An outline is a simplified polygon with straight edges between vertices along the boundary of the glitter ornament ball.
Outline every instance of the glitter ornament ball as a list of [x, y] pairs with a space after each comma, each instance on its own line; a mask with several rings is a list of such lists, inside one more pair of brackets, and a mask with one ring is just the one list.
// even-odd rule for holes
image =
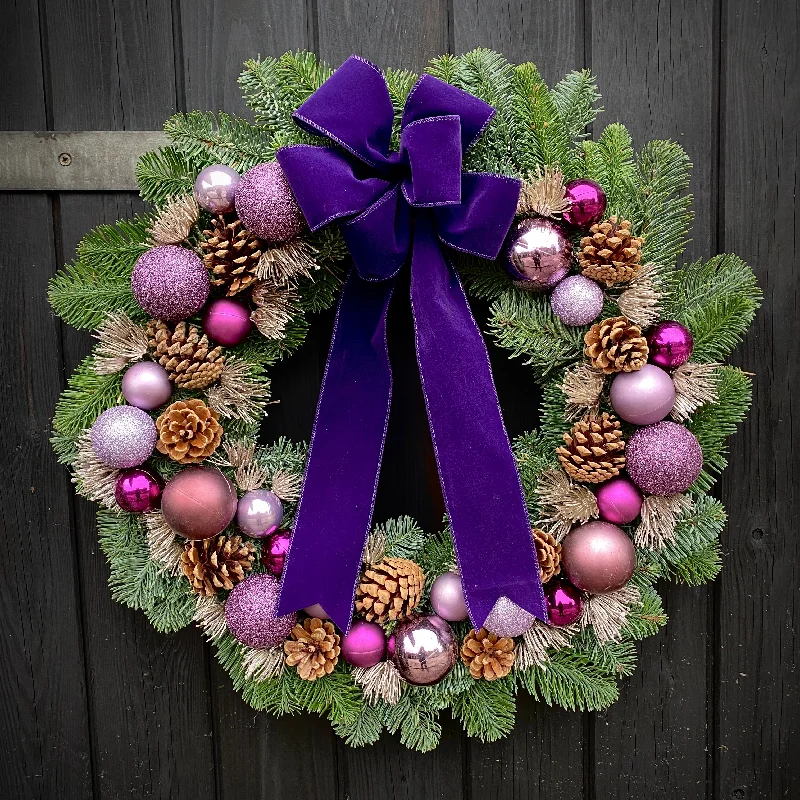
[[113, 407], [105, 411], [95, 420], [90, 432], [90, 440], [95, 454], [99, 460], [108, 466], [120, 469], [138, 466], [150, 457], [156, 444], [157, 432], [154, 422], [146, 412], [133, 406], [123, 405]]
[[446, 621], [435, 615], [413, 615], [397, 625], [389, 641], [389, 653], [402, 678], [412, 685], [425, 686], [434, 684], [442, 679], [453, 669], [458, 659], [458, 642], [452, 629]]
[[121, 387], [122, 393], [129, 404], [148, 411], [158, 408], [166, 403], [172, 395], [173, 386], [165, 369], [158, 363], [151, 361], [143, 361], [131, 365], [126, 371], [123, 377]]
[[379, 624], [362, 620], [358, 620], [353, 623], [348, 633], [341, 638], [341, 654], [345, 661], [356, 667], [369, 668], [381, 662], [385, 656], [387, 644], [386, 637], [382, 628]]
[[564, 325], [571, 326], [582, 326], [591, 323], [600, 315], [604, 302], [604, 294], [602, 288], [594, 281], [581, 275], [571, 275], [559, 282], [553, 290], [550, 299], [552, 310]]
[[565, 198], [571, 201], [571, 207], [562, 215], [565, 221], [576, 228], [587, 229], [602, 219], [605, 213], [607, 202], [605, 193], [601, 186], [592, 180], [584, 178], [580, 178], [568, 182], [565, 187]]
[[643, 501], [643, 496], [634, 483], [628, 478], [624, 476], [617, 476], [599, 486], [595, 493], [600, 519], [618, 525], [629, 524], [639, 516]]
[[445, 620], [452, 622], [466, 620], [468, 616], [468, 610], [465, 600], [463, 588], [459, 574], [455, 572], [447, 572], [436, 578], [431, 588], [430, 597], [431, 604], [436, 614]]
[[240, 303], [226, 298], [218, 298], [210, 302], [203, 317], [203, 329], [210, 338], [219, 344], [230, 347], [237, 345], [244, 341], [250, 333], [252, 326], [249, 309]]
[[530, 291], [544, 291], [552, 288], [568, 274], [572, 255], [572, 244], [560, 227], [551, 221], [541, 217], [533, 217], [520, 220], [511, 229], [505, 244], [506, 268], [518, 287]]
[[235, 206], [239, 217], [246, 229], [256, 236], [269, 242], [277, 243], [287, 241], [299, 235], [303, 229], [304, 219], [294, 196], [281, 168], [277, 162], [259, 164], [247, 171], [242, 177], [236, 192]]
[[200, 258], [193, 251], [174, 245], [159, 245], [141, 255], [135, 264], [131, 279], [132, 291], [141, 308], [153, 318], [168, 321], [184, 320], [201, 310], [207, 300], [210, 290], [210, 277]]
[[684, 326], [676, 321], [667, 320], [658, 323], [646, 334], [649, 350], [648, 360], [649, 362], [665, 369], [673, 369], [687, 362], [691, 356], [694, 342], [691, 332]]
[[[287, 531], [276, 531], [269, 536], [262, 550], [262, 563], [273, 576], [278, 577], [282, 574], [286, 559], [289, 549], [291, 537], [291, 532]], [[312, 616], [318, 616], [315, 614], [309, 614]], [[324, 617], [328, 617], [325, 613]]]
[[124, 511], [132, 513], [144, 513], [159, 508], [163, 487], [163, 483], [159, 477], [146, 470], [139, 468], [133, 468], [122, 471], [118, 476], [115, 485], [115, 499], [119, 507]]
[[276, 616], [280, 591], [279, 582], [273, 577], [264, 572], [251, 575], [236, 585], [227, 598], [225, 605], [225, 619], [231, 633], [236, 640], [250, 647], [259, 649], [272, 647], [282, 644], [289, 636], [293, 627], [297, 621], [297, 614], [293, 613], [281, 616]]
[[501, 637], [514, 637], [522, 635], [534, 624], [535, 617], [512, 601], [503, 595], [497, 602], [484, 623], [484, 629]]
[[234, 211], [235, 193], [240, 181], [240, 174], [228, 166], [221, 164], [214, 164], [205, 168], [199, 173], [194, 185], [194, 195], [197, 202], [202, 208], [213, 214], [225, 214]]
[[162, 495], [162, 511], [167, 524], [179, 534], [188, 539], [198, 540], [212, 537], [222, 532], [234, 518], [237, 506], [237, 496], [234, 486], [221, 471], [213, 467], [197, 466], [190, 466], [181, 470], [167, 483]]
[[626, 449], [627, 471], [634, 483], [647, 494], [664, 495], [684, 492], [693, 484], [700, 474], [703, 464], [702, 449], [697, 439], [688, 429], [674, 422], [664, 421], [635, 431], [628, 441]]
[[618, 417], [633, 424], [641, 426], [650, 425], [664, 419], [672, 410], [675, 399], [675, 389], [671, 376], [663, 370], [651, 364], [645, 364], [640, 370], [617, 374], [612, 382], [610, 390], [610, 402]]
[[239, 500], [236, 515], [237, 523], [241, 530], [250, 536], [257, 538], [267, 537], [277, 530], [283, 518], [283, 508], [280, 499], [271, 491], [264, 489], [257, 489], [245, 493]]
[[562, 542], [562, 567], [569, 581], [577, 588], [592, 594], [600, 594], [614, 591], [625, 585], [632, 576], [636, 563], [635, 549], [632, 541], [621, 528], [607, 522], [593, 521], [572, 529]]
[[569, 582], [564, 580], [555, 580], [547, 583], [544, 587], [544, 591], [547, 604], [549, 620], [550, 624], [556, 626], [567, 626], [573, 624], [580, 618], [583, 608], [583, 600], [581, 592]]

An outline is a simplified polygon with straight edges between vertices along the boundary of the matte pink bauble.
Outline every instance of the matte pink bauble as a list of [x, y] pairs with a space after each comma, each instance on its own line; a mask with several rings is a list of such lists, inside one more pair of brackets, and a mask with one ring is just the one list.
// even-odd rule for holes
[[629, 524], [639, 516], [643, 501], [643, 497], [640, 491], [628, 477], [618, 476], [600, 485], [595, 492], [600, 518], [605, 521], [618, 525]]
[[518, 287], [530, 291], [544, 291], [552, 288], [569, 273], [572, 255], [572, 244], [561, 228], [551, 221], [541, 217], [532, 217], [521, 220], [512, 227], [507, 238], [505, 248], [506, 259], [505, 266]]
[[115, 485], [115, 499], [119, 507], [124, 511], [132, 513], [142, 513], [151, 511], [159, 507], [163, 488], [163, 482], [160, 477], [146, 470], [139, 468], [132, 468], [123, 471], [118, 475]]
[[240, 303], [226, 298], [217, 298], [209, 303], [203, 318], [203, 329], [210, 338], [221, 345], [232, 347], [244, 341], [250, 333], [252, 326], [249, 309]]
[[144, 411], [131, 405], [120, 405], [107, 409], [94, 422], [90, 431], [90, 439], [93, 451], [99, 460], [106, 465], [118, 469], [128, 468], [140, 465], [150, 457], [157, 441], [157, 432], [155, 424], [150, 416]]
[[527, 611], [503, 595], [497, 602], [486, 619], [483, 626], [486, 630], [499, 636], [512, 638], [524, 634], [533, 624], [536, 618]]
[[280, 592], [279, 582], [273, 577], [265, 573], [257, 573], [251, 575], [236, 585], [229, 595], [225, 603], [225, 619], [229, 630], [236, 640], [252, 648], [263, 649], [280, 645], [288, 638], [297, 620], [297, 614], [293, 613], [276, 617]]
[[665, 369], [673, 369], [687, 362], [691, 356], [693, 348], [693, 336], [687, 328], [677, 321], [668, 320], [660, 322], [648, 331], [646, 335], [649, 349], [648, 361]]
[[243, 532], [255, 538], [261, 538], [266, 537], [275, 532], [281, 523], [283, 516], [283, 508], [280, 499], [271, 491], [264, 489], [247, 491], [238, 501], [237, 512], [236, 516], [238, 525]]
[[648, 494], [663, 495], [681, 493], [688, 489], [699, 476], [703, 465], [703, 453], [697, 438], [685, 427], [669, 420], [636, 430], [626, 445], [626, 468], [629, 476], [640, 489]]
[[381, 626], [377, 623], [360, 620], [353, 623], [348, 633], [341, 637], [341, 654], [345, 661], [356, 667], [365, 668], [371, 667], [382, 661], [385, 655], [387, 643], [385, 634]]
[[549, 620], [550, 624], [556, 626], [567, 626], [573, 624], [580, 618], [583, 608], [583, 600], [581, 592], [572, 584], [564, 580], [551, 580], [543, 587], [547, 604]]
[[593, 594], [615, 591], [625, 585], [633, 574], [636, 564], [636, 555], [633, 543], [621, 528], [607, 522], [599, 521], [592, 521], [572, 529], [562, 542], [562, 566], [569, 581], [577, 588]]
[[605, 214], [607, 202], [605, 193], [601, 186], [592, 180], [584, 178], [579, 178], [568, 182], [565, 187], [565, 198], [572, 202], [570, 208], [563, 213], [564, 221], [577, 228], [585, 229], [590, 227], [601, 220]]
[[236, 192], [235, 206], [239, 217], [246, 229], [258, 237], [270, 242], [285, 242], [300, 234], [304, 225], [304, 218], [280, 165], [276, 162], [261, 163], [247, 171], [242, 177]]
[[321, 619], [328, 619], [331, 617], [329, 615], [320, 604], [317, 603], [311, 606], [304, 608], [303, 611], [310, 616]]
[[422, 686], [435, 684], [442, 679], [453, 669], [458, 659], [458, 642], [452, 629], [446, 621], [435, 615], [413, 615], [398, 624], [391, 637], [389, 650], [392, 660], [401, 676], [410, 684]]
[[240, 180], [240, 174], [226, 165], [220, 164], [215, 164], [204, 168], [198, 175], [194, 185], [194, 196], [200, 206], [207, 211], [213, 214], [226, 214], [234, 210], [235, 193]]
[[279, 577], [282, 573], [290, 545], [291, 535], [291, 531], [277, 531], [270, 535], [266, 541], [262, 551], [262, 563], [272, 575]]
[[430, 598], [433, 609], [437, 615], [448, 621], [462, 621], [469, 617], [460, 575], [455, 572], [447, 572], [436, 578], [431, 588]]
[[196, 540], [210, 538], [222, 532], [234, 518], [237, 506], [237, 496], [234, 486], [222, 472], [216, 468], [201, 466], [190, 466], [184, 468], [168, 481], [162, 496], [162, 510], [165, 520], [170, 527], [185, 538]]
[[641, 426], [653, 424], [665, 418], [672, 410], [675, 399], [675, 388], [671, 376], [663, 370], [651, 364], [645, 364], [640, 370], [626, 373], [619, 373], [613, 379], [610, 390], [610, 402], [618, 417], [630, 423]]
[[143, 361], [131, 365], [126, 371], [123, 377], [121, 387], [123, 395], [129, 404], [148, 411], [155, 409], [163, 405], [171, 398], [173, 386], [165, 369], [158, 363], [151, 361]]

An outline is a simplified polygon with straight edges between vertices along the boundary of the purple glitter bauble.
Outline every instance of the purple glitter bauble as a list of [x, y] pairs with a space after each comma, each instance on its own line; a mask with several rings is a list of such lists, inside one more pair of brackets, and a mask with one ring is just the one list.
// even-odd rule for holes
[[273, 577], [265, 572], [251, 575], [236, 585], [227, 598], [225, 605], [225, 617], [229, 630], [236, 640], [250, 647], [259, 649], [273, 647], [282, 643], [288, 638], [297, 620], [297, 614], [293, 613], [281, 616], [276, 616], [280, 591], [279, 582]]
[[210, 289], [210, 279], [208, 271], [195, 253], [185, 248], [174, 245], [160, 245], [144, 253], [137, 261], [134, 267], [131, 280], [132, 291], [141, 308], [153, 318], [168, 321], [184, 320], [201, 310], [207, 300]]
[[564, 212], [563, 217], [566, 222], [575, 227], [585, 229], [600, 221], [604, 216], [607, 202], [605, 193], [601, 186], [590, 179], [580, 178], [568, 182], [565, 187], [565, 198], [572, 202], [570, 208]]
[[245, 493], [238, 501], [236, 518], [238, 525], [244, 533], [256, 538], [266, 537], [276, 531], [283, 518], [283, 508], [280, 499], [271, 491], [263, 489], [257, 489]]
[[131, 365], [124, 374], [121, 387], [123, 396], [130, 405], [146, 410], [153, 410], [163, 405], [171, 398], [173, 386], [165, 369], [160, 364], [150, 361], [145, 361]]
[[155, 423], [146, 412], [133, 406], [122, 405], [108, 409], [97, 418], [91, 428], [90, 436], [92, 447], [98, 459], [108, 466], [120, 469], [138, 466], [150, 457], [156, 444], [157, 434]]
[[436, 578], [431, 588], [430, 598], [433, 609], [437, 615], [448, 621], [463, 621], [469, 617], [460, 575], [455, 572], [447, 572]]
[[360, 620], [353, 623], [348, 633], [341, 637], [341, 655], [347, 663], [360, 668], [369, 668], [382, 661], [386, 653], [387, 640], [382, 627], [377, 623]]
[[631, 480], [623, 476], [618, 476], [600, 485], [595, 492], [600, 518], [605, 521], [618, 525], [628, 524], [638, 517], [641, 511], [643, 500], [642, 494]]
[[159, 507], [163, 484], [160, 477], [140, 468], [131, 468], [120, 473], [115, 483], [115, 498], [117, 503], [122, 510], [133, 513], [142, 513], [151, 511]]
[[665, 369], [673, 369], [687, 362], [691, 356], [694, 342], [691, 332], [684, 326], [676, 321], [667, 320], [658, 323], [646, 334], [649, 350], [648, 360], [649, 362]]
[[389, 653], [402, 678], [412, 685], [432, 685], [444, 678], [454, 667], [458, 659], [458, 641], [451, 627], [446, 621], [435, 615], [413, 615], [397, 625], [390, 640]]
[[581, 275], [573, 275], [565, 278], [554, 288], [550, 299], [552, 310], [564, 325], [571, 326], [584, 326], [595, 320], [602, 310], [604, 301], [604, 294], [602, 289], [596, 282]]
[[304, 219], [296, 200], [281, 168], [277, 162], [259, 164], [247, 171], [242, 177], [236, 192], [235, 206], [239, 217], [246, 229], [261, 239], [274, 243], [287, 241], [299, 235], [303, 229]]
[[593, 521], [573, 528], [563, 541], [561, 554], [562, 566], [569, 581], [577, 588], [593, 594], [599, 594], [614, 591], [625, 585], [632, 576], [636, 563], [636, 555], [633, 543], [623, 530], [615, 525], [601, 521]]
[[688, 429], [674, 422], [664, 421], [635, 431], [626, 445], [627, 472], [636, 485], [644, 492], [656, 495], [667, 495], [683, 492], [691, 486], [699, 476], [703, 465], [702, 449], [697, 439]]
[[503, 595], [496, 603], [483, 625], [486, 630], [501, 637], [514, 637], [522, 635], [534, 624], [535, 617]]
[[609, 395], [611, 404], [618, 417], [626, 421], [639, 426], [650, 425], [664, 419], [672, 410], [675, 399], [675, 389], [672, 379], [668, 373], [653, 364], [645, 364], [640, 370], [627, 373], [618, 373], [612, 382]]
[[240, 174], [224, 164], [215, 164], [205, 168], [199, 173], [194, 185], [194, 196], [200, 206], [207, 211], [213, 214], [225, 214], [234, 211], [235, 193], [240, 180]]
[[564, 580], [552, 580], [543, 587], [547, 604], [549, 620], [550, 624], [556, 626], [567, 626], [573, 624], [580, 618], [583, 608], [583, 602], [582, 593], [575, 586]]
[[203, 327], [206, 334], [214, 341], [225, 346], [232, 347], [244, 341], [250, 333], [252, 326], [249, 309], [240, 303], [226, 298], [218, 298], [209, 303], [203, 318]]
[[520, 220], [511, 229], [505, 243], [506, 268], [518, 287], [530, 291], [544, 291], [552, 288], [568, 274], [572, 256], [572, 245], [562, 229], [554, 223], [541, 217], [533, 217]]
[[262, 550], [262, 563], [272, 575], [279, 578], [282, 573], [288, 553], [290, 545], [291, 535], [291, 531], [277, 531], [269, 536]]

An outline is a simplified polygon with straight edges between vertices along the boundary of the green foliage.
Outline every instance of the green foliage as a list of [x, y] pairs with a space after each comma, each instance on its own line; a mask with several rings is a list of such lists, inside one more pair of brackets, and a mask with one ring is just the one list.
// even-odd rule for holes
[[510, 733], [514, 726], [516, 709], [514, 678], [513, 673], [505, 678], [495, 681], [475, 680], [469, 690], [454, 696], [450, 704], [454, 718], [458, 719], [469, 736], [475, 737], [485, 742], [497, 741]]
[[446, 699], [441, 697], [434, 691], [421, 687], [409, 687], [402, 695], [399, 702], [393, 706], [385, 706], [384, 723], [387, 730], [391, 733], [400, 733], [400, 740], [406, 747], [423, 752], [428, 752], [437, 746], [441, 737], [442, 728], [438, 719], [439, 711], [446, 706]]
[[214, 162], [209, 152], [202, 158], [197, 156], [191, 157], [169, 146], [142, 155], [136, 163], [136, 177], [142, 198], [156, 207], [163, 205], [170, 198], [191, 193], [198, 173], [206, 166]]
[[575, 141], [583, 139], [588, 135], [587, 129], [604, 109], [596, 105], [601, 98], [594, 78], [588, 69], [570, 72], [554, 86], [551, 92], [554, 105], [570, 137]]
[[602, 186], [607, 196], [607, 215], [616, 215], [631, 221], [637, 232], [642, 220], [637, 212], [638, 194], [636, 190], [638, 176], [631, 136], [625, 127], [619, 123], [614, 123], [606, 127], [597, 141], [583, 141], [582, 146], [584, 157], [583, 176], [594, 180]]
[[411, 516], [404, 516], [399, 518], [389, 520], [375, 528], [376, 533], [383, 533], [386, 537], [386, 555], [392, 557], [406, 558], [413, 559], [425, 544], [427, 535]]

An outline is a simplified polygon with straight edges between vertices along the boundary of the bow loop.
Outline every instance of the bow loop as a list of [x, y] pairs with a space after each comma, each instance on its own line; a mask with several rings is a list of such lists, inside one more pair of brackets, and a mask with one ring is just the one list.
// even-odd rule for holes
[[454, 205], [461, 202], [461, 172], [462, 168], [461, 125], [459, 115], [448, 115], [422, 119], [412, 122], [401, 130], [401, 155], [408, 160], [411, 174], [403, 183], [403, 193], [409, 204], [419, 207], [431, 206]]

